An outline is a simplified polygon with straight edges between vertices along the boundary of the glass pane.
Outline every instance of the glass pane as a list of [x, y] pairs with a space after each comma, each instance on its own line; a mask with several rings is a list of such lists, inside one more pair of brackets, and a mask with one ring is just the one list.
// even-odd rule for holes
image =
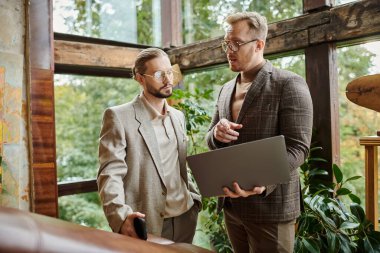
[[244, 1], [238, 0], [203, 0], [199, 1], [191, 0], [182, 0], [183, 12], [183, 20], [184, 42], [186, 44], [205, 39], [208, 39], [219, 36], [224, 35], [224, 31], [222, 26], [225, 18], [231, 13], [242, 11], [255, 11], [265, 16], [270, 23], [298, 16], [302, 14], [302, 0], [272, 0], [258, 1], [248, 0]]
[[61, 197], [58, 199], [59, 209], [59, 218], [70, 222], [86, 226], [104, 230], [111, 231], [101, 206], [99, 196], [97, 192], [92, 193], [87, 193]]
[[129, 79], [96, 77], [64, 75], [55, 75], [55, 106], [56, 128], [56, 142], [58, 177], [58, 181], [74, 181], [82, 179], [96, 178], [98, 167], [98, 139], [104, 110], [108, 107], [121, 104], [128, 102], [139, 93], [139, 84], [133, 80]]
[[379, 130], [380, 120], [380, 114], [374, 111], [357, 105], [348, 100], [345, 93], [347, 84], [356, 78], [366, 75], [379, 73], [380, 65], [380, 42], [374, 42], [356, 46], [342, 48], [338, 49], [338, 66], [340, 110], [340, 135], [341, 165], [344, 176], [346, 179], [350, 177], [359, 175], [363, 177], [358, 180], [348, 182], [346, 186], [354, 192], [362, 201], [363, 208], [365, 203], [365, 199], [364, 156], [364, 146], [359, 146], [359, 138], [364, 136], [375, 135], [377, 130]]
[[68, 0], [66, 1], [54, 0], [53, 5], [53, 28], [54, 32], [65, 33], [125, 42], [159, 46], [161, 45], [161, 21], [160, 0], [130, 0], [126, 1], [114, 0]]

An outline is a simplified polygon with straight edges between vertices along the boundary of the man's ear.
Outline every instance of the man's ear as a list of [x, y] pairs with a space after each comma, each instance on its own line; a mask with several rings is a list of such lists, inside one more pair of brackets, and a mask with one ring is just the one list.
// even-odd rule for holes
[[143, 78], [144, 80], [144, 78], [140, 73], [136, 73], [135, 78], [135, 80], [141, 84], [141, 86], [144, 82]]
[[259, 50], [264, 50], [265, 44], [266, 43], [262, 40], [257, 40], [256, 45], [258, 46], [256, 48]]

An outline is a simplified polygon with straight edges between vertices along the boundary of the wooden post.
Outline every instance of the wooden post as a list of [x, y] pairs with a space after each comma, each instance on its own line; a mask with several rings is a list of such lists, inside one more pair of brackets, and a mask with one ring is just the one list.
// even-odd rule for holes
[[[338, 84], [337, 79], [336, 47], [335, 43], [324, 43], [311, 46], [305, 49], [306, 73], [306, 79], [309, 86], [313, 102], [314, 115], [313, 124], [313, 138], [312, 142], [316, 142], [316, 146], [321, 146], [323, 149], [318, 156], [327, 160], [329, 162], [318, 164], [318, 165], [325, 168], [329, 173], [331, 182], [333, 180], [332, 171], [332, 163], [340, 164], [339, 122]], [[308, 12], [317, 9], [324, 8], [332, 3], [329, 1], [324, 1], [304, 0], [304, 6], [309, 6]], [[311, 5], [315, 9], [309, 9]]]
[[365, 196], [366, 200], [365, 202], [366, 216], [374, 225], [375, 230], [378, 230], [378, 148], [376, 147], [380, 146], [380, 136], [370, 136], [368, 137], [364, 137], [360, 138], [360, 145], [365, 145]]
[[30, 122], [32, 170], [31, 175], [32, 179], [31, 181], [32, 211], [38, 213], [50, 216], [57, 217], [58, 213], [57, 181], [55, 131], [54, 98], [54, 68], [53, 45], [52, 16], [52, 0], [28, 1], [27, 14], [29, 27], [28, 28], [28, 45], [27, 50], [30, 64], [29, 68], [30, 72]]

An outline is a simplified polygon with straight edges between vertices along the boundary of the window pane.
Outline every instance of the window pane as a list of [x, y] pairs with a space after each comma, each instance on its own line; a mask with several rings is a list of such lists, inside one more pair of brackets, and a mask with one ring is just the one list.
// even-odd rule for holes
[[190, 0], [182, 0], [183, 11], [184, 39], [185, 44], [191, 43], [199, 40], [208, 39], [219, 36], [224, 35], [224, 31], [222, 27], [224, 19], [231, 13], [242, 11], [255, 11], [265, 16], [270, 23], [298, 16], [302, 14], [302, 0], [272, 0], [258, 1], [224, 0], [204, 0], [200, 1]]
[[340, 137], [341, 165], [344, 176], [346, 179], [350, 177], [359, 175], [363, 177], [358, 180], [347, 182], [346, 187], [350, 188], [362, 201], [364, 207], [365, 192], [364, 163], [364, 146], [359, 146], [359, 138], [365, 136], [376, 135], [376, 131], [379, 130], [380, 120], [380, 114], [374, 111], [357, 105], [348, 100], [345, 93], [347, 84], [354, 79], [365, 75], [379, 73], [380, 65], [380, 42], [374, 42], [356, 46], [342, 48], [338, 49], [338, 68], [340, 109]]
[[159, 46], [161, 45], [161, 21], [160, 0], [130, 0], [126, 1], [114, 0], [70, 0], [64, 1], [58, 0], [54, 0], [53, 5], [53, 31], [61, 33], [65, 33], [125, 42]]
[[57, 157], [58, 177], [58, 182], [95, 178], [97, 174], [98, 164], [98, 139], [104, 110], [108, 107], [125, 103], [130, 101], [139, 91], [139, 85], [134, 80], [128, 79], [95, 77], [60, 75], [55, 75], [55, 104]]

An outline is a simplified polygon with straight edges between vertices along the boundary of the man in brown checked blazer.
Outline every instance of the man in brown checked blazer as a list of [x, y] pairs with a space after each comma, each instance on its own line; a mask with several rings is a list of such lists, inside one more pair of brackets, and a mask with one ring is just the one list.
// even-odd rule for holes
[[102, 201], [104, 212], [113, 231], [129, 236], [137, 237], [133, 225], [134, 217], [145, 217], [148, 233], [163, 237], [178, 242], [191, 243], [195, 232], [197, 218], [200, 207], [201, 199], [194, 186], [188, 179], [186, 164], [186, 140], [185, 121], [183, 113], [168, 105], [165, 98], [171, 96], [173, 85], [173, 71], [168, 56], [161, 50], [154, 47], [141, 51], [137, 57], [133, 71], [134, 77], [140, 84], [143, 90], [133, 101], [122, 105], [109, 108], [104, 112], [102, 129], [100, 134], [99, 153], [100, 166], [97, 180], [99, 192]]
[[[236, 78], [224, 84], [220, 92], [211, 126], [206, 138], [210, 149], [215, 149], [261, 139], [278, 135], [285, 135], [291, 178], [289, 182], [283, 184], [258, 186], [251, 189], [241, 189], [237, 181], [233, 185], [233, 189], [224, 188], [225, 198], [219, 199], [220, 206], [224, 208], [226, 225], [231, 242], [235, 252], [293, 252], [294, 245], [294, 226], [296, 218], [300, 215], [300, 184], [297, 169], [308, 156], [312, 130], [312, 102], [307, 85], [303, 78], [291, 72], [275, 68], [271, 63], [263, 58], [264, 48], [268, 29], [266, 19], [254, 11], [230, 15], [226, 20], [228, 25], [222, 46], [227, 55], [230, 69], [235, 72], [239, 72]], [[253, 164], [255, 161], [246, 161]]]

